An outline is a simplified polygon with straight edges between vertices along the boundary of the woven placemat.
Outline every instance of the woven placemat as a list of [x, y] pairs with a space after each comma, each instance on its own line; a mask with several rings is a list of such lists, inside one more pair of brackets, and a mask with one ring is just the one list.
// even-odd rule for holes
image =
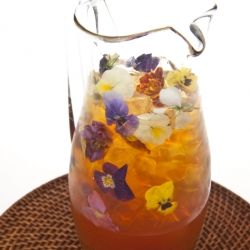
[[[78, 249], [82, 249], [76, 234], [70, 208], [67, 176], [65, 175], [49, 182], [31, 192], [24, 197], [7, 210], [0, 218], [0, 249]], [[205, 223], [201, 236], [197, 244], [196, 250], [250, 250], [250, 205], [238, 196], [213, 181]]]

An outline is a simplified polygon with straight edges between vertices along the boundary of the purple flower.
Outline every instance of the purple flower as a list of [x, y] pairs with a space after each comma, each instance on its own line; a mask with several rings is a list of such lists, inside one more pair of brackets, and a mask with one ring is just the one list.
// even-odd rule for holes
[[91, 162], [98, 160], [104, 157], [104, 155], [112, 140], [110, 135], [106, 127], [103, 123], [96, 121], [92, 121], [92, 125], [86, 125], [81, 135], [86, 141], [86, 148], [85, 152], [86, 156], [90, 159]]
[[120, 96], [112, 92], [109, 92], [103, 95], [105, 106], [105, 112], [107, 123], [108, 125], [115, 124], [116, 126], [116, 131], [121, 134], [121, 135], [126, 137], [133, 134], [136, 129], [138, 125], [138, 118], [134, 115], [128, 115], [128, 107], [126, 103], [124, 102]]
[[130, 200], [134, 198], [134, 195], [132, 191], [129, 187], [125, 180], [128, 166], [126, 164], [120, 168], [118, 168], [114, 165], [110, 163], [104, 163], [103, 166], [103, 172], [98, 171], [94, 171], [94, 178], [99, 188], [104, 192], [109, 192], [114, 195], [117, 199], [125, 201]]
[[82, 210], [82, 212], [86, 218], [90, 220], [95, 226], [99, 226], [104, 228], [109, 229], [112, 231], [119, 231], [119, 228], [115, 225], [113, 224], [112, 220], [107, 212], [107, 210], [104, 203], [99, 194], [95, 191], [92, 192], [92, 193], [88, 195], [88, 207], [84, 207]]
[[142, 72], [150, 72], [150, 71], [155, 69], [159, 63], [160, 59], [157, 57], [152, 57], [152, 54], [143, 54], [139, 56], [135, 59], [133, 56], [127, 63], [127, 66], [131, 66], [136, 70]]

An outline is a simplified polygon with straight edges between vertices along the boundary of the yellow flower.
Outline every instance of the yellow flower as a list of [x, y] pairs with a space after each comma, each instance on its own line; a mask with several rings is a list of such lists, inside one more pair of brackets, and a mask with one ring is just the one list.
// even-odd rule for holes
[[172, 132], [172, 128], [169, 124], [170, 122], [169, 117], [163, 114], [146, 113], [141, 115], [137, 116], [139, 120], [139, 124], [134, 134], [135, 137], [139, 139], [142, 143], [148, 144], [148, 143], [156, 145], [160, 145], [164, 143], [170, 136]]
[[174, 186], [172, 181], [168, 181], [158, 186], [154, 186], [148, 189], [145, 194], [146, 204], [146, 208], [149, 210], [156, 210], [161, 213], [165, 215], [172, 213], [176, 209], [177, 205], [177, 202], [172, 201], [173, 197], [174, 190]]
[[176, 86], [182, 89], [187, 92], [193, 92], [197, 91], [197, 76], [193, 73], [192, 73], [191, 69], [183, 67], [182, 68], [171, 71], [167, 74], [166, 80], [168, 85], [171, 86]]

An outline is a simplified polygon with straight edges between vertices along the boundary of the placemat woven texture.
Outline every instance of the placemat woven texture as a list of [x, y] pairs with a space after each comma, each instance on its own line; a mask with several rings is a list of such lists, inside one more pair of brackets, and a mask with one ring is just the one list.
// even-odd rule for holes
[[[0, 217], [0, 249], [30, 249], [34, 250], [39, 249], [81, 249], [75, 230], [70, 208], [67, 176], [65, 175], [54, 180], [34, 190], [17, 202]], [[196, 250], [250, 250], [250, 205], [238, 196], [221, 186], [213, 182], [209, 202], [205, 223], [201, 236], [197, 244]]]

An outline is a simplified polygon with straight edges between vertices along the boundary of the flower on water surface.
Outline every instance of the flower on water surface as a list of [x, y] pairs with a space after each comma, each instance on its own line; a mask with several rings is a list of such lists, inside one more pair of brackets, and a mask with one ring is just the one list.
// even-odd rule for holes
[[103, 172], [102, 172], [95, 170], [94, 173], [94, 178], [99, 188], [104, 192], [111, 192], [117, 199], [125, 201], [130, 200], [134, 198], [134, 195], [132, 191], [129, 187], [125, 180], [128, 166], [126, 164], [120, 168], [118, 168], [114, 165], [110, 163], [107, 162], [103, 164]]
[[169, 138], [172, 132], [172, 130], [170, 126], [169, 125], [170, 121], [168, 117], [164, 114], [145, 113], [147, 114], [138, 115], [139, 123], [138, 127], [134, 134], [141, 142], [145, 143], [149, 143], [157, 145], [164, 144], [165, 140]]
[[181, 92], [178, 88], [174, 87], [169, 87], [165, 89], [160, 90], [159, 97], [161, 103], [166, 105], [170, 107], [180, 107], [182, 102]]
[[113, 231], [119, 231], [119, 228], [115, 225], [113, 224], [112, 220], [107, 212], [107, 210], [104, 203], [99, 194], [95, 191], [92, 192], [92, 193], [88, 195], [88, 204], [89, 206], [83, 208], [82, 211], [82, 212], [86, 218], [90, 220], [95, 226], [99, 226], [110, 230]]
[[166, 80], [168, 85], [171, 86], [176, 86], [182, 89], [187, 92], [195, 92], [197, 89], [197, 76], [193, 73], [192, 73], [191, 69], [183, 67], [182, 68], [171, 71], [167, 74]]
[[135, 85], [132, 76], [124, 69], [117, 66], [113, 68], [104, 72], [101, 78], [96, 85], [96, 91], [101, 95], [102, 95], [110, 91], [113, 91], [125, 98], [129, 98], [133, 96], [135, 89]]
[[121, 135], [126, 137], [132, 135], [136, 129], [138, 125], [138, 118], [134, 115], [130, 115], [128, 114], [129, 110], [127, 104], [123, 101], [122, 97], [113, 92], [108, 92], [110, 93], [106, 93], [103, 97], [105, 105], [105, 112], [107, 123], [108, 125], [115, 124], [116, 126], [116, 131], [121, 134]]
[[159, 63], [160, 59], [157, 57], [153, 57], [151, 53], [149, 54], [143, 54], [139, 56], [136, 58], [132, 57], [127, 63], [128, 68], [130, 66], [131, 66], [136, 70], [142, 72], [150, 72], [150, 71], [155, 69]]
[[96, 121], [92, 121], [92, 125], [86, 125], [81, 133], [81, 135], [86, 141], [86, 147], [85, 154], [92, 162], [103, 158], [106, 151], [112, 141], [110, 134], [106, 127], [103, 123]]
[[145, 194], [146, 204], [146, 208], [149, 210], [156, 210], [161, 213], [165, 215], [172, 213], [176, 208], [177, 206], [177, 202], [172, 201], [173, 197], [174, 189], [174, 185], [172, 181], [168, 181], [158, 186], [154, 186], [148, 189]]
[[100, 74], [102, 74], [107, 70], [109, 70], [113, 68], [115, 63], [116, 63], [119, 57], [119, 55], [117, 54], [112, 55], [106, 54], [105, 53], [99, 63], [99, 70]]
[[136, 90], [140, 93], [150, 96], [153, 101], [154, 104], [157, 104], [159, 100], [159, 93], [163, 87], [164, 85], [163, 71], [161, 67], [159, 67], [153, 72], [147, 73], [139, 79], [139, 83], [140, 82], [137, 86]]

